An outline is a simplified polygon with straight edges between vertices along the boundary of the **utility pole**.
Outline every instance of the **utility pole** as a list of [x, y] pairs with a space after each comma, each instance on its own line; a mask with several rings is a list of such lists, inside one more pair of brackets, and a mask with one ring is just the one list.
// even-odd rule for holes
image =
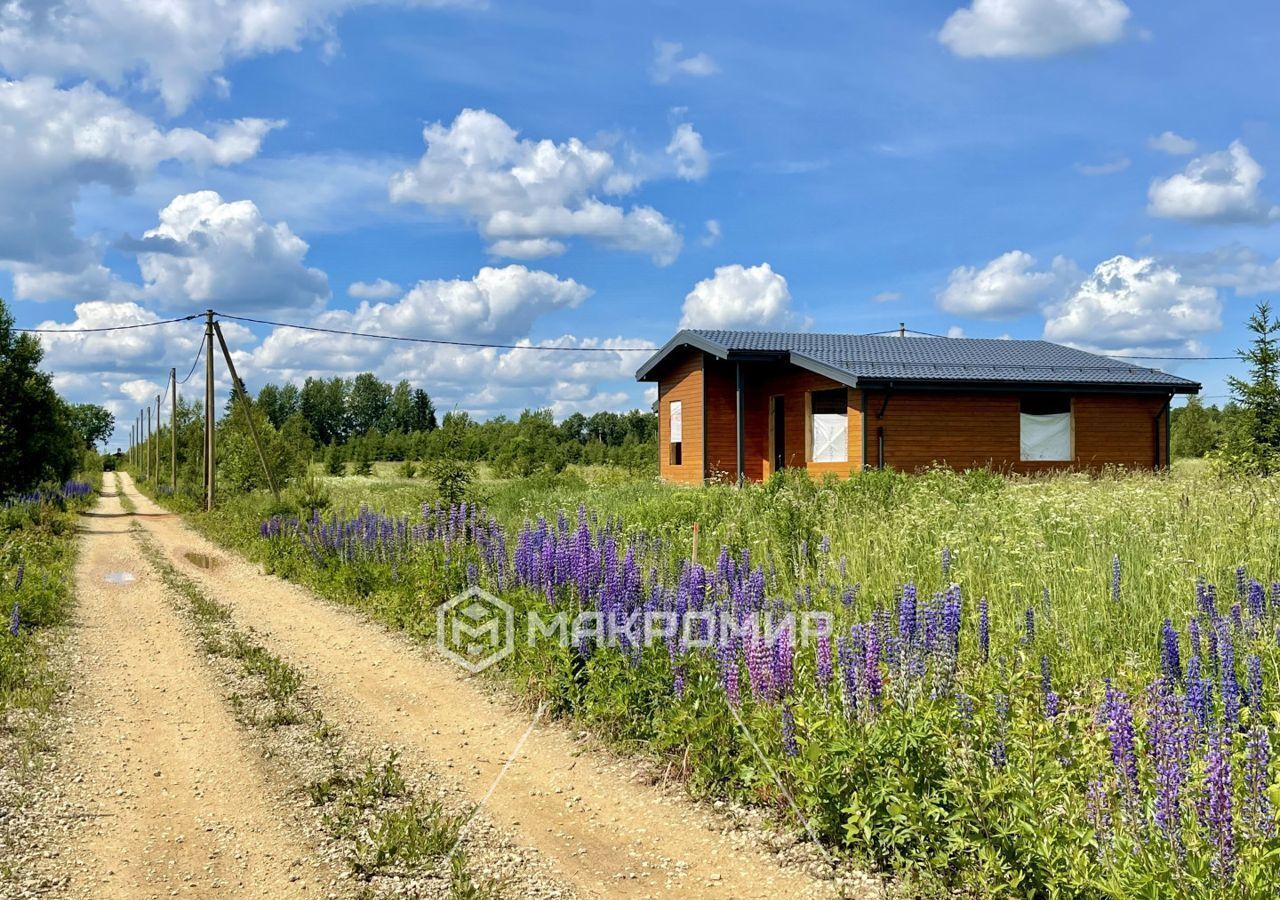
[[214, 506], [216, 469], [215, 459], [214, 404], [215, 400], [213, 355], [214, 351], [214, 311], [210, 308], [206, 312], [206, 325], [205, 329], [206, 351], [205, 430], [205, 465], [206, 509], [211, 512]]
[[127, 463], [132, 466], [134, 447], [134, 427], [132, 423], [130, 424], [129, 439], [127, 458]]
[[153, 474], [151, 470], [151, 451], [152, 429], [150, 405], [146, 409], [146, 424], [145, 429], [146, 441], [144, 445], [144, 466], [145, 476], [149, 481]]
[[171, 367], [170, 382], [172, 391], [171, 396], [171, 486], [172, 492], [176, 497], [177, 487], [176, 450], [177, 446], [176, 435], [177, 417], [177, 392], [176, 369]]
[[155, 477], [157, 491], [159, 486], [160, 463], [161, 423], [161, 395], [158, 394], [156, 398], [156, 416], [155, 453]]
[[253, 419], [251, 402], [246, 391], [235, 370], [232, 358], [218, 323], [214, 323], [214, 329], [232, 380], [233, 392], [240, 398], [251, 436], [255, 445], [268, 485], [274, 495], [278, 498], [279, 493], [269, 466]]

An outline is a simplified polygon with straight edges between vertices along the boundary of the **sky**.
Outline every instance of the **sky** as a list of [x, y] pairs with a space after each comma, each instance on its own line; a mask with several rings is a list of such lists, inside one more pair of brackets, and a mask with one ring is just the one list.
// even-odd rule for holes
[[[426, 388], [441, 410], [464, 409], [482, 417], [550, 406], [556, 415], [649, 405], [654, 387], [633, 380], [645, 352], [684, 326], [871, 332], [898, 328], [949, 336], [1042, 338], [1102, 353], [1194, 358], [1143, 361], [1204, 383], [1206, 402], [1222, 402], [1237, 361], [1209, 360], [1245, 346], [1248, 313], [1280, 287], [1280, 183], [1280, 130], [1273, 118], [1280, 17], [1270, 5], [1102, 0], [924, 0], [912, 4], [593, 2], [306, 0], [138, 3], [133, 0], [9, 0], [0, 7], [0, 287], [20, 327], [80, 329], [163, 320], [204, 311], [347, 330], [481, 343], [606, 348], [611, 352], [564, 353], [401, 344], [225, 321], [238, 370], [251, 386], [366, 371]], [[175, 368], [182, 379], [200, 346], [197, 321], [105, 334], [45, 334], [46, 365], [69, 400], [103, 403], [121, 420], [115, 443]]]

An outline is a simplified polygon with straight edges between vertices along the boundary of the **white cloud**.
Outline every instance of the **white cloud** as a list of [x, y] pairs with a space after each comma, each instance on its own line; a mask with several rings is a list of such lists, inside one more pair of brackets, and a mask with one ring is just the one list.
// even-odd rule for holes
[[799, 322], [791, 308], [791, 295], [785, 278], [774, 271], [767, 262], [749, 268], [736, 264], [716, 268], [713, 277], [699, 281], [685, 299], [680, 328], [723, 328], [746, 327], [757, 328], [791, 326], [807, 327], [807, 323]]
[[939, 40], [960, 57], [1047, 57], [1087, 46], [1116, 42], [1122, 35], [1131, 10], [1120, 0], [973, 0], [971, 6], [957, 10], [948, 18], [939, 35]]
[[1240, 296], [1254, 296], [1259, 294], [1280, 292], [1280, 259], [1271, 259], [1254, 249], [1238, 245], [1232, 245], [1201, 253], [1183, 254], [1171, 258], [1170, 263], [1176, 264], [1188, 279], [1196, 283], [1218, 287], [1230, 287]]
[[1241, 142], [1235, 140], [1227, 150], [1203, 155], [1190, 161], [1182, 172], [1165, 179], [1157, 179], [1150, 185], [1148, 211], [1152, 216], [1203, 222], [1256, 222], [1276, 218], [1280, 210], [1262, 198], [1259, 187], [1265, 173]]
[[403, 293], [403, 288], [399, 285], [384, 278], [379, 278], [372, 282], [353, 282], [348, 288], [347, 294], [358, 299], [371, 300], [379, 300], [388, 299]]
[[1034, 271], [1036, 259], [1022, 250], [1013, 250], [1001, 255], [980, 269], [964, 266], [954, 269], [949, 277], [947, 286], [937, 295], [938, 304], [944, 310], [951, 313], [991, 319], [1012, 318], [1031, 311], [1078, 283], [1079, 273], [1073, 263], [1062, 257], [1056, 257], [1048, 271]]
[[887, 303], [900, 301], [904, 296], [899, 292], [891, 291], [886, 291], [875, 294], [870, 298], [873, 303]]
[[1116, 174], [1129, 168], [1131, 161], [1127, 158], [1120, 158], [1099, 164], [1076, 164], [1077, 171], [1086, 176], [1093, 177]]
[[[671, 222], [653, 207], [638, 205], [625, 209], [599, 198], [631, 192], [641, 183], [642, 172], [620, 166], [608, 151], [591, 148], [575, 137], [561, 143], [523, 139], [504, 120], [486, 111], [467, 109], [450, 124], [432, 123], [423, 132], [427, 150], [415, 166], [397, 173], [390, 181], [390, 197], [397, 202], [417, 202], [436, 212], [458, 212], [475, 221], [492, 254], [531, 258], [564, 252], [568, 238], [583, 237], [613, 248], [649, 254], [661, 266], [675, 260], [683, 240]], [[675, 161], [691, 175], [698, 171], [699, 158], [689, 155], [692, 138], [672, 142], [685, 154]]]
[[[148, 2], [141, 0], [9, 0], [0, 6], [0, 67], [14, 74], [57, 77], [86, 76], [117, 87], [126, 83], [158, 92], [171, 112], [181, 112], [209, 83], [224, 97], [231, 88], [225, 77], [215, 75], [229, 62], [267, 53], [296, 49], [304, 38], [323, 35], [333, 19], [348, 9], [377, 2], [373, 0], [246, 0]], [[445, 6], [449, 0], [401, 0], [401, 5]]]
[[1196, 151], [1198, 146], [1195, 140], [1182, 137], [1171, 131], [1166, 131], [1148, 140], [1148, 146], [1153, 149], [1171, 155], [1188, 155]]
[[705, 178], [709, 170], [709, 157], [702, 143], [702, 136], [688, 123], [681, 123], [677, 127], [665, 151], [674, 161], [676, 174], [682, 179], [695, 181]]
[[159, 215], [160, 225], [146, 232], [136, 246], [147, 295], [165, 304], [188, 307], [197, 304], [229, 312], [245, 310], [315, 310], [330, 297], [326, 273], [303, 264], [309, 246], [284, 223], [269, 224], [252, 201], [225, 202], [217, 192], [203, 191], [176, 197]]
[[[172, 160], [198, 167], [232, 165], [257, 155], [265, 134], [282, 123], [261, 119], [244, 119], [216, 125], [207, 133], [188, 128], [166, 129], [88, 84], [62, 90], [49, 79], [36, 78], [25, 81], [0, 81], [0, 196], [0, 264], [19, 275], [24, 299], [46, 299], [45, 290], [82, 290], [91, 285], [101, 288], [100, 248], [80, 235], [74, 209], [84, 187], [98, 184], [120, 194], [129, 192], [163, 162]], [[61, 294], [75, 300], [86, 294]]]
[[1044, 337], [1048, 340], [1102, 352], [1159, 352], [1174, 349], [1198, 352], [1198, 337], [1221, 328], [1221, 303], [1214, 288], [1186, 283], [1178, 270], [1149, 258], [1135, 259], [1121, 255], [1100, 263], [1072, 295], [1047, 309]]
[[710, 247], [715, 245], [720, 239], [722, 235], [722, 227], [719, 221], [715, 219], [708, 219], [704, 224], [704, 233], [699, 242], [705, 247]]
[[946, 335], [948, 338], [955, 339], [965, 338], [965, 334], [964, 330], [961, 326], [953, 325], [948, 328]]
[[694, 77], [706, 77], [716, 74], [721, 70], [712, 58], [704, 52], [688, 55], [684, 55], [684, 48], [681, 43], [656, 40], [654, 44], [654, 58], [651, 70], [651, 77], [655, 83], [664, 84], [679, 74]]

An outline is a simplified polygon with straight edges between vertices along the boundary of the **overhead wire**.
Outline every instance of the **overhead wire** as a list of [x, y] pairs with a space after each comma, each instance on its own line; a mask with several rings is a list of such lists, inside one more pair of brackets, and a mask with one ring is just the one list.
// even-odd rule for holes
[[14, 330], [24, 333], [76, 334], [112, 332], [154, 327], [188, 321], [198, 318], [199, 313], [186, 316], [152, 322], [88, 328], [15, 328]]

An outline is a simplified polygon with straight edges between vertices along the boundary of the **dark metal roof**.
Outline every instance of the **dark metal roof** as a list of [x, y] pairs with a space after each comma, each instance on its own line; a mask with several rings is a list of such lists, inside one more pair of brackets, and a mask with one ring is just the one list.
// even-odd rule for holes
[[886, 385], [948, 388], [1017, 385], [1166, 393], [1196, 393], [1201, 389], [1199, 383], [1152, 369], [1040, 340], [977, 339], [690, 329], [680, 331], [637, 371], [637, 380], [647, 380], [667, 356], [682, 347], [693, 347], [725, 360], [786, 362], [814, 371], [853, 387]]

